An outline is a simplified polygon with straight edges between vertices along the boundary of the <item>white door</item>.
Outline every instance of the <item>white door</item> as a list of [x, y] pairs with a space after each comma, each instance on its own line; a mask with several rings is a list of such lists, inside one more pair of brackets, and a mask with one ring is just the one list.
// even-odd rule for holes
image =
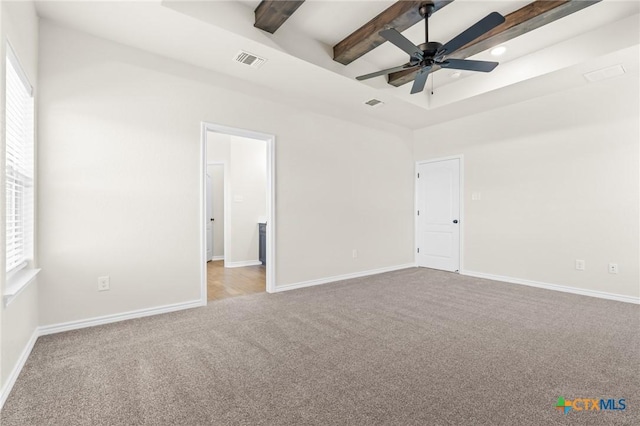
[[451, 159], [418, 164], [417, 171], [417, 237], [417, 262], [418, 266], [450, 271], [458, 271], [460, 266], [460, 159]]
[[224, 258], [224, 171], [224, 164], [209, 164], [207, 167], [208, 172], [212, 180], [212, 216], [215, 220], [212, 222], [213, 228], [213, 260], [219, 260]]
[[206, 180], [206, 247], [206, 251], [207, 261], [212, 260], [213, 256], [213, 207], [212, 184], [212, 179], [209, 173], [207, 173]]

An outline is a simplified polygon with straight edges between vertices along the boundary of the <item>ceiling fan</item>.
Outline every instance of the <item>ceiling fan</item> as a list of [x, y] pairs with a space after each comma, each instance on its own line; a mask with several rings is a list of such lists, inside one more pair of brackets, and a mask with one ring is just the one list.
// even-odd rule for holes
[[420, 92], [424, 89], [429, 73], [435, 65], [445, 68], [485, 72], [490, 72], [500, 63], [496, 62], [445, 58], [460, 48], [503, 23], [505, 19], [502, 15], [496, 12], [491, 13], [455, 37], [444, 45], [438, 42], [430, 42], [428, 34], [428, 19], [436, 8], [433, 2], [428, 2], [420, 7], [419, 11], [425, 22], [425, 34], [426, 42], [417, 46], [393, 28], [381, 30], [378, 34], [410, 55], [410, 59], [408, 64], [356, 77], [358, 81], [405, 70], [418, 69], [411, 91], [411, 95]]

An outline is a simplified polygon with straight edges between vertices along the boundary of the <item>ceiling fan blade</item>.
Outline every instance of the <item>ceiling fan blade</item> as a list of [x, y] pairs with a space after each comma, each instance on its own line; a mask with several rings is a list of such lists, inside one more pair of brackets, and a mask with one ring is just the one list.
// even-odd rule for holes
[[379, 31], [379, 35], [385, 39], [404, 51], [412, 57], [417, 57], [422, 58], [423, 54], [422, 50], [415, 45], [394, 28]]
[[388, 74], [390, 73], [402, 71], [408, 69], [416, 67], [414, 66], [406, 64], [401, 66], [400, 66], [380, 71], [360, 76], [356, 77], [356, 79], [360, 81], [379, 76]]
[[485, 72], [490, 72], [500, 64], [498, 62], [482, 61], [473, 60], [451, 59], [447, 59], [441, 63], [437, 64], [444, 68], [449, 68], [453, 69], [474, 71]]
[[468, 43], [472, 41], [501, 24], [505, 22], [505, 18], [498, 12], [492, 12], [484, 18], [479, 21], [442, 46], [438, 53], [438, 56], [444, 54], [449, 55]]
[[418, 72], [416, 76], [410, 93], [413, 94], [420, 92], [424, 89], [431, 67], [423, 67], [419, 72]]

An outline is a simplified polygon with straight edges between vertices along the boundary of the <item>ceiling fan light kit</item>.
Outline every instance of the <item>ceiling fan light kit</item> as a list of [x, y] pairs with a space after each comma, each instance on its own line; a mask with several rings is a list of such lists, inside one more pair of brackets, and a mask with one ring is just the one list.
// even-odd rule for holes
[[434, 66], [452, 69], [485, 72], [490, 72], [497, 66], [498, 62], [470, 60], [449, 58], [457, 50], [503, 23], [506, 19], [496, 11], [491, 13], [461, 33], [445, 44], [429, 40], [428, 29], [428, 20], [435, 9], [434, 2], [427, 2], [420, 7], [419, 11], [425, 22], [425, 42], [417, 46], [394, 28], [390, 28], [380, 31], [379, 35], [407, 53], [409, 57], [409, 63], [400, 66], [356, 77], [357, 80], [363, 80], [404, 70], [413, 69], [418, 69], [410, 94], [420, 93], [424, 89], [427, 79]]

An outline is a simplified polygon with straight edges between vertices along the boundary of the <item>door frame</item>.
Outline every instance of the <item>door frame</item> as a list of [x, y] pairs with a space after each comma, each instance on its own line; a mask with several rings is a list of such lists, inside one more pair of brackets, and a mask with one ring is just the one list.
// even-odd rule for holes
[[[200, 163], [200, 234], [201, 292], [200, 297], [203, 304], [207, 305], [207, 273], [206, 250], [206, 182], [207, 152], [207, 132], [213, 132], [265, 141], [267, 153], [267, 207], [266, 216], [268, 225], [266, 232], [266, 253], [267, 257], [266, 268], [266, 292], [274, 293], [276, 288], [276, 210], [275, 149], [276, 139], [275, 135], [203, 121], [201, 125]], [[225, 256], [228, 254], [225, 246]], [[226, 202], [225, 209], [228, 207]], [[227, 169], [225, 166], [225, 174]]]
[[418, 209], [418, 179], [417, 175], [419, 166], [427, 164], [457, 159], [459, 162], [459, 223], [459, 265], [458, 272], [463, 271], [464, 259], [463, 254], [464, 232], [465, 220], [464, 215], [465, 211], [464, 206], [464, 154], [455, 155], [416, 161], [414, 168], [414, 265], [418, 266], [417, 250], [418, 240], [418, 217], [417, 213]]
[[[228, 201], [229, 192], [227, 184], [228, 182], [228, 176], [227, 165], [225, 161], [207, 161], [205, 171], [205, 175], [209, 165], [210, 166], [222, 166], [223, 168], [224, 183], [223, 188], [223, 207], [224, 233], [226, 236], [228, 232], [227, 225], [227, 218], [229, 217], [228, 208]], [[223, 240], [223, 247], [224, 253], [227, 253], [227, 246], [226, 237]], [[212, 229], [214, 240], [215, 238], [215, 233]], [[220, 259], [212, 259], [215, 260], [222, 260]], [[224, 254], [222, 259], [224, 261]], [[206, 219], [205, 224], [206, 226]]]

